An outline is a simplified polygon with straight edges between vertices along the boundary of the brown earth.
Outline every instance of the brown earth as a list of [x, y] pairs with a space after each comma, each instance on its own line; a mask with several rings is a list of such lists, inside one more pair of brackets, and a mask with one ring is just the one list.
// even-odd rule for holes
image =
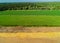
[[59, 43], [60, 41], [57, 40], [59, 39], [54, 39], [42, 38], [27, 38], [23, 39], [19, 38], [0, 38], [0, 43]]
[[[52, 38], [19, 38], [15, 37], [11, 38], [12, 37], [6, 38], [8, 37], [4, 38], [6, 37], [0, 37], [0, 43], [60, 43], [60, 37]], [[10, 33], [19, 32], [60, 32], [60, 27], [24, 27], [20, 26], [17, 26], [13, 27], [0, 27], [0, 32], [5, 32], [3, 33], [8, 32], [6, 33], [12, 32]]]
[[0, 27], [0, 32], [9, 32], [13, 33], [14, 32], [60, 32], [60, 27], [24, 27], [20, 26], [17, 26], [13, 27]]

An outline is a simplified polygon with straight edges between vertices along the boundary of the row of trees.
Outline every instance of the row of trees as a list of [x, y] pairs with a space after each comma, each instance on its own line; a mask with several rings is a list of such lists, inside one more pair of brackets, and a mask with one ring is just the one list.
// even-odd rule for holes
[[[27, 3], [0, 3], [0, 11], [9, 10], [57, 10], [55, 9], [59, 10], [60, 8], [59, 4], [58, 6], [54, 4], [53, 5], [50, 3], [31, 3], [25, 2]], [[52, 5], [52, 6], [51, 7], [51, 5]]]

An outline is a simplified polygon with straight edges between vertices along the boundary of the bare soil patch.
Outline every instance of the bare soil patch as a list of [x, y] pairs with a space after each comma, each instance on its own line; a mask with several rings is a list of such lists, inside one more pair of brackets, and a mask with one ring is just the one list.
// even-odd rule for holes
[[10, 27], [12, 26], [6, 27], [2, 26], [1, 28], [0, 26], [0, 32], [12, 32], [10, 33], [16, 32], [14, 33], [19, 32], [60, 32], [60, 27], [26, 27], [20, 26], [16, 26]]
[[[0, 38], [0, 43], [57, 43], [58, 41], [54, 39], [42, 38], [27, 38], [23, 39], [19, 38]], [[60, 42], [60, 41], [59, 40], [59, 42]]]

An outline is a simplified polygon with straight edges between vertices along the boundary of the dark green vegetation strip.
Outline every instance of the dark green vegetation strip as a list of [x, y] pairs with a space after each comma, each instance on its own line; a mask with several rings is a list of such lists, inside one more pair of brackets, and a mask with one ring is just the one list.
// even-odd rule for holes
[[45, 10], [24, 10], [20, 11], [22, 10], [18, 11], [20, 10], [15, 11], [11, 10], [13, 11], [1, 11], [0, 14], [0, 25], [3, 26], [1, 25], [6, 26], [18, 26], [16, 25], [21, 26], [60, 26], [60, 11], [58, 10], [53, 11], [55, 10], [49, 10], [51, 11], [47, 10], [43, 11]]

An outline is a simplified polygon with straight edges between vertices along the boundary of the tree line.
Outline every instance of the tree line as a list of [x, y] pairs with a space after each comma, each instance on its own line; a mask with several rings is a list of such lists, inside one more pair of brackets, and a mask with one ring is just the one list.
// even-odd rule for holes
[[0, 3], [0, 11], [11, 10], [59, 10], [60, 8], [60, 4], [59, 6], [60, 3], [48, 3], [50, 2], [46, 3], [41, 3], [43, 2], [39, 3], [33, 3], [27, 2], [23, 3], [25, 2], [21, 2], [19, 3]]

